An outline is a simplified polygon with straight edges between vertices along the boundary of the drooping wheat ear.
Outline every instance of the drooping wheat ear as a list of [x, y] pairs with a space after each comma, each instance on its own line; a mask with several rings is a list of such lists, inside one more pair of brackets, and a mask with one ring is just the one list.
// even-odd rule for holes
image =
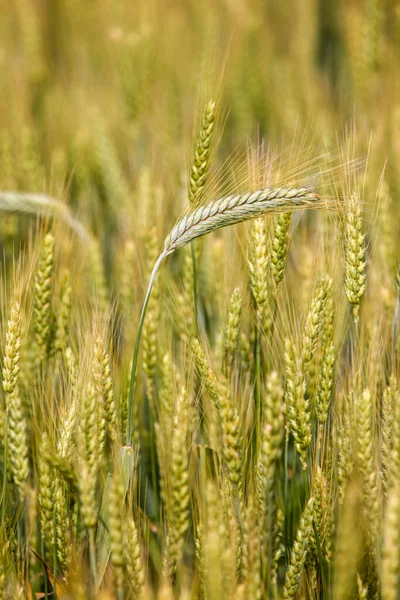
[[109, 494], [109, 525], [110, 539], [111, 561], [114, 568], [114, 572], [115, 584], [119, 598], [124, 590], [124, 573], [126, 565], [125, 558], [125, 551], [126, 547], [125, 538], [125, 520], [123, 500], [124, 496], [124, 490], [118, 470], [114, 471]]
[[34, 316], [34, 330], [37, 353], [36, 359], [39, 365], [46, 357], [49, 347], [51, 332], [52, 317], [51, 306], [51, 300], [53, 285], [54, 259], [54, 254], [55, 240], [53, 235], [49, 233], [45, 236], [40, 254], [38, 267], [35, 279], [34, 290], [34, 304], [33, 308]]
[[186, 390], [182, 388], [177, 399], [176, 403], [172, 436], [172, 448], [169, 478], [171, 487], [170, 502], [167, 508], [168, 516], [168, 533], [165, 560], [165, 564], [170, 579], [174, 576], [181, 558], [185, 540], [185, 535], [189, 526], [189, 508], [190, 496], [188, 470], [188, 454], [186, 441], [188, 418], [188, 409], [187, 405], [188, 399]]
[[384, 523], [384, 540], [382, 558], [382, 568], [381, 591], [382, 600], [395, 600], [399, 598], [400, 546], [400, 486], [398, 480], [391, 489], [390, 488]]
[[286, 573], [283, 594], [283, 598], [287, 599], [296, 597], [297, 590], [299, 586], [301, 577], [303, 571], [308, 549], [313, 533], [313, 498], [310, 498], [303, 512], [292, 549], [290, 559], [290, 563]]
[[358, 431], [358, 450], [357, 455], [359, 467], [362, 477], [363, 485], [362, 492], [364, 508], [368, 520], [369, 528], [369, 532], [373, 542], [379, 526], [379, 496], [375, 463], [373, 439], [373, 422], [372, 418], [373, 414], [373, 404], [371, 395], [369, 390], [365, 389], [357, 399], [356, 408]]
[[224, 366], [225, 376], [229, 379], [238, 344], [240, 329], [240, 320], [242, 305], [242, 299], [240, 291], [237, 287], [231, 296], [228, 312], [228, 316], [224, 334]]
[[11, 213], [18, 212], [42, 216], [47, 216], [59, 218], [63, 221], [86, 243], [89, 241], [89, 236], [83, 225], [73, 217], [67, 206], [63, 203], [55, 199], [43, 194], [39, 194], [19, 192], [12, 191], [8, 192], [0, 191], [0, 211], [11, 212]]
[[289, 251], [289, 232], [292, 219], [292, 212], [279, 214], [276, 219], [271, 251], [270, 256], [271, 271], [276, 285], [277, 285], [282, 281]]
[[142, 557], [139, 536], [136, 525], [132, 517], [128, 517], [127, 530], [127, 540], [125, 550], [125, 556], [127, 580], [128, 587], [130, 588], [133, 598], [140, 598], [145, 581], [145, 574]]
[[[159, 312], [160, 308], [159, 299], [159, 287], [157, 281], [153, 288], [153, 292], [148, 304], [148, 310], [147, 319], [144, 325], [143, 332], [143, 366], [147, 380], [148, 393], [151, 397], [153, 387], [157, 358], [157, 338], [159, 330]], [[149, 274], [157, 258], [157, 233], [154, 227], [150, 233], [146, 245], [146, 273]]]
[[381, 416], [381, 474], [382, 486], [384, 494], [387, 495], [391, 477], [391, 467], [393, 451], [394, 433], [395, 403], [397, 388], [397, 383], [394, 377], [391, 377], [389, 384], [384, 390], [382, 399]]
[[271, 325], [272, 319], [270, 311], [268, 291], [268, 259], [267, 236], [265, 222], [263, 218], [255, 220], [252, 224], [251, 244], [248, 263], [249, 269], [250, 288], [256, 305], [258, 324], [264, 331], [268, 331]]
[[336, 354], [334, 345], [331, 342], [324, 352], [322, 362], [321, 370], [318, 382], [315, 408], [316, 416], [320, 424], [324, 424], [328, 418], [329, 407], [333, 391], [334, 379], [334, 369]]
[[260, 573], [261, 569], [260, 558], [260, 533], [261, 525], [258, 519], [257, 509], [254, 504], [253, 497], [250, 495], [245, 512], [243, 522], [243, 550], [242, 554], [243, 568], [243, 578], [245, 591], [244, 598], [253, 598], [256, 600], [260, 600], [262, 596], [261, 579]]
[[235, 194], [223, 197], [213, 202], [200, 206], [179, 220], [165, 240], [163, 255], [167, 256], [179, 248], [184, 246], [192, 240], [224, 227], [258, 217], [269, 212], [277, 212], [290, 209], [311, 207], [317, 203], [318, 195], [312, 192], [310, 187], [303, 187], [299, 188], [270, 188], [242, 194]]
[[63, 351], [68, 345], [70, 321], [70, 317], [72, 302], [72, 290], [69, 272], [65, 270], [61, 284], [60, 301], [57, 318], [54, 346], [56, 351]]
[[21, 328], [22, 317], [20, 305], [17, 300], [12, 307], [7, 329], [3, 371], [3, 388], [5, 393], [6, 407], [6, 415], [5, 434], [8, 438], [10, 469], [13, 479], [23, 498], [26, 485], [29, 474], [28, 447], [26, 418], [24, 414], [23, 406], [18, 387], [18, 380], [20, 368]]
[[194, 153], [194, 157], [191, 169], [189, 183], [189, 200], [191, 204], [196, 204], [201, 197], [204, 188], [207, 172], [208, 163], [210, 154], [210, 145], [215, 123], [216, 103], [212, 100], [207, 103], [205, 107], [198, 139], [197, 139]]
[[49, 553], [55, 541], [54, 530], [54, 481], [55, 477], [54, 472], [46, 457], [49, 452], [49, 441], [46, 435], [42, 442], [38, 458], [38, 471], [39, 485], [38, 502], [40, 509], [40, 519], [42, 535]]
[[317, 346], [320, 334], [322, 330], [324, 322], [324, 315], [329, 295], [330, 297], [332, 286], [332, 280], [329, 276], [325, 275], [321, 279], [317, 287], [316, 293], [311, 303], [310, 309], [305, 323], [302, 346], [303, 369], [307, 372], [312, 362]]
[[348, 300], [353, 306], [354, 321], [357, 323], [359, 318], [359, 307], [361, 298], [365, 290], [366, 276], [366, 252], [365, 235], [362, 230], [361, 202], [357, 195], [353, 192], [345, 214], [344, 235], [345, 277], [344, 276], [345, 289]]
[[311, 428], [309, 402], [305, 395], [306, 387], [303, 370], [302, 361], [298, 354], [294, 344], [287, 339], [285, 345], [286, 382], [285, 399], [285, 412], [287, 436], [291, 432], [295, 442], [295, 446], [301, 460], [304, 469], [307, 469], [307, 452], [311, 442]]

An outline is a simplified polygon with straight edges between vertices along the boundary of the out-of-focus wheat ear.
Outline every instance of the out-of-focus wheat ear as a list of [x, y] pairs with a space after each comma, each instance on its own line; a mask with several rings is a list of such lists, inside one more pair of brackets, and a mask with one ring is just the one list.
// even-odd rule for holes
[[393, 349], [394, 357], [398, 356], [397, 355], [398, 339], [398, 331], [400, 315], [400, 262], [397, 268], [395, 279], [395, 286], [397, 294], [397, 298], [396, 302], [394, 318], [393, 337]]
[[[159, 331], [160, 292], [157, 280], [153, 285], [152, 294], [147, 305], [147, 317], [143, 329], [143, 367], [146, 375], [147, 383], [147, 389], [149, 397], [152, 396], [157, 360], [157, 338]], [[146, 244], [146, 272], [148, 277], [157, 258], [158, 249], [157, 232], [154, 227], [149, 234]]]
[[[338, 487], [339, 503], [343, 503], [345, 495], [347, 484], [354, 467], [353, 444], [352, 435], [352, 422], [350, 421], [349, 412], [346, 410], [340, 415], [336, 413], [334, 431], [337, 448], [337, 471]], [[351, 402], [352, 398], [350, 394], [346, 401]]]
[[101, 246], [99, 242], [96, 238], [92, 237], [88, 246], [87, 265], [87, 273], [89, 284], [89, 290], [94, 303], [102, 313], [106, 313], [109, 306], [109, 295], [105, 273]]
[[365, 389], [357, 398], [356, 403], [357, 427], [358, 425], [357, 454], [358, 464], [362, 478], [362, 493], [364, 509], [368, 522], [370, 541], [374, 545], [380, 524], [380, 510], [379, 506], [380, 502], [374, 452], [373, 427], [373, 422], [372, 418], [374, 409], [373, 404], [373, 399], [369, 390]]
[[283, 278], [290, 246], [289, 232], [292, 219], [292, 213], [282, 213], [277, 216], [275, 220], [275, 224], [271, 247], [270, 260], [271, 273], [272, 273], [276, 287], [281, 282]]
[[398, 600], [400, 591], [399, 587], [400, 557], [400, 485], [397, 480], [389, 491], [384, 521], [384, 535], [382, 556], [381, 595], [382, 600]]
[[290, 555], [290, 563], [286, 571], [285, 582], [283, 590], [283, 598], [287, 599], [296, 597], [297, 592], [303, 572], [309, 546], [313, 533], [313, 498], [310, 498], [306, 506], [303, 511], [297, 531], [295, 540]]
[[359, 574], [357, 572], [357, 579], [358, 599], [361, 600], [368, 600], [368, 586], [364, 584]]
[[141, 598], [142, 591], [145, 583], [145, 573], [140, 543], [139, 534], [135, 522], [131, 516], [129, 515], [127, 525], [127, 537], [125, 549], [125, 559], [126, 565], [127, 583], [134, 599]]
[[295, 446], [301, 460], [304, 469], [307, 469], [307, 452], [312, 440], [311, 431], [310, 413], [309, 402], [305, 396], [306, 387], [302, 362], [295, 347], [294, 343], [287, 339], [285, 345], [286, 384], [285, 397], [285, 414], [287, 435], [292, 434], [295, 442]]
[[328, 297], [330, 296], [332, 288], [332, 279], [326, 275], [321, 278], [314, 297], [311, 304], [305, 323], [302, 344], [302, 355], [304, 370], [307, 372], [310, 366], [317, 348], [319, 337], [323, 328], [324, 318], [324, 314], [326, 309]]
[[112, 479], [109, 496], [109, 524], [110, 542], [111, 560], [113, 567], [113, 573], [118, 599], [124, 595], [124, 577], [126, 566], [126, 556], [125, 552], [126, 548], [126, 523], [124, 511], [124, 490], [119, 472], [115, 469]]
[[54, 519], [55, 510], [54, 495], [54, 486], [55, 474], [46, 456], [49, 451], [49, 441], [47, 436], [45, 436], [41, 445], [38, 456], [38, 503], [40, 510], [40, 520], [42, 536], [50, 558], [53, 546], [55, 542]]
[[176, 402], [172, 435], [172, 446], [169, 477], [171, 487], [169, 501], [167, 508], [168, 520], [168, 533], [164, 560], [168, 575], [172, 579], [176, 572], [182, 557], [185, 540], [185, 536], [190, 524], [190, 495], [188, 471], [188, 451], [186, 442], [188, 421], [188, 398], [186, 390], [182, 387], [180, 391]]
[[135, 265], [137, 257], [137, 250], [134, 241], [128, 238], [125, 242], [122, 254], [122, 264], [120, 270], [120, 295], [123, 312], [127, 319], [128, 324], [130, 321], [130, 316], [134, 310], [135, 298], [134, 286], [132, 285], [132, 281], [135, 274]]
[[214, 405], [218, 409], [219, 407], [219, 396], [218, 383], [212, 370], [209, 365], [202, 345], [198, 338], [194, 338], [190, 341], [196, 368], [199, 374], [201, 382], [203, 383]]
[[224, 373], [228, 380], [229, 380], [238, 344], [240, 329], [240, 320], [242, 305], [242, 299], [240, 291], [237, 287], [231, 297], [229, 305], [227, 322], [225, 327], [224, 338]]
[[34, 331], [36, 350], [36, 361], [38, 365], [45, 360], [48, 352], [51, 334], [52, 321], [51, 302], [53, 287], [54, 257], [55, 241], [54, 236], [50, 233], [45, 236], [39, 258], [38, 266], [34, 284], [34, 301], [33, 305], [34, 323]]
[[265, 332], [269, 330], [272, 322], [272, 318], [270, 312], [268, 288], [268, 279], [269, 264], [266, 227], [264, 218], [254, 220], [251, 226], [252, 230], [248, 263], [249, 271], [250, 288], [256, 305], [257, 317], [259, 325]]
[[277, 464], [281, 456], [281, 446], [285, 431], [284, 422], [283, 389], [277, 372], [272, 372], [267, 379], [265, 392], [263, 396], [263, 420], [261, 430], [261, 439], [256, 471], [256, 493], [257, 505], [261, 527], [260, 533], [262, 553], [268, 561], [272, 560], [273, 550], [273, 535], [274, 525], [273, 521], [276, 516], [276, 496], [273, 489]]
[[1, 600], [7, 600], [7, 574], [6, 553], [5, 548], [0, 549], [0, 596]]
[[93, 150], [96, 174], [100, 184], [102, 194], [106, 200], [113, 209], [125, 207], [129, 197], [129, 191], [114, 144], [107, 130], [106, 123], [100, 113], [97, 110], [93, 119]]
[[271, 564], [271, 582], [272, 586], [276, 589], [278, 584], [278, 570], [280, 558], [285, 554], [284, 534], [285, 518], [283, 510], [279, 507], [276, 514], [276, 520], [274, 525], [273, 536], [273, 552]]
[[382, 30], [385, 14], [384, 9], [378, 0], [367, 0], [365, 4], [364, 42], [365, 56], [365, 62], [367, 67], [372, 71], [377, 71], [380, 65], [381, 60]]
[[397, 391], [397, 380], [392, 376], [388, 385], [383, 392], [381, 411], [381, 477], [383, 493], [387, 496], [390, 483], [391, 475], [390, 471], [392, 462], [393, 452], [393, 442], [395, 441], [394, 430], [395, 408], [395, 402]]
[[63, 275], [61, 283], [60, 300], [57, 317], [55, 338], [54, 341], [54, 349], [61, 352], [68, 347], [69, 339], [70, 320], [72, 301], [72, 290], [69, 271], [65, 271]]
[[159, 412], [160, 410], [159, 418], [162, 429], [163, 435], [169, 437], [172, 425], [173, 409], [173, 368], [171, 356], [169, 352], [165, 352], [161, 358], [160, 369], [159, 403]]
[[206, 521], [204, 527], [204, 541], [203, 545], [204, 553], [204, 567], [206, 586], [206, 596], [207, 600], [216, 600], [223, 597], [223, 576], [222, 561], [223, 545], [225, 541], [225, 533], [221, 517], [220, 500], [215, 484], [208, 480], [206, 492]]
[[363, 233], [361, 209], [361, 201], [357, 194], [353, 193], [350, 200], [346, 206], [344, 229], [344, 245], [345, 273], [344, 280], [346, 293], [348, 300], [353, 306], [354, 321], [357, 323], [359, 319], [359, 310], [360, 302], [365, 290], [366, 280], [366, 253], [365, 234]]
[[262, 596], [261, 579], [260, 542], [260, 531], [261, 525], [258, 519], [257, 509], [254, 503], [252, 495], [250, 495], [247, 506], [244, 512], [243, 523], [243, 550], [242, 554], [243, 570], [243, 580], [245, 591], [245, 597], [252, 598], [260, 600]]
[[206, 105], [204, 111], [199, 134], [196, 143], [193, 160], [190, 173], [189, 182], [189, 200], [191, 204], [196, 204], [202, 196], [206, 179], [209, 159], [210, 155], [210, 146], [215, 123], [216, 109], [216, 105], [215, 101], [211, 100]]

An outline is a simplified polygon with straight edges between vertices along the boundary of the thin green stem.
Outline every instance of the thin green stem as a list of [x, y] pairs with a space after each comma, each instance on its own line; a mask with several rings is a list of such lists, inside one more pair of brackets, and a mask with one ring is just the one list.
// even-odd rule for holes
[[165, 257], [164, 253], [162, 253], [157, 260], [153, 268], [150, 278], [140, 317], [133, 355], [128, 400], [126, 444], [128, 446], [132, 446], [133, 428], [133, 414], [134, 396], [137, 366], [140, 343], [146, 312], [151, 292], [157, 272], [162, 261]]

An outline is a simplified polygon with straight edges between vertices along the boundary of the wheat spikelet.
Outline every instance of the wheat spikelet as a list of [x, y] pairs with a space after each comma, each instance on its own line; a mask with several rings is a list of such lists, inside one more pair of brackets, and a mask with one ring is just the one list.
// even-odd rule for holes
[[282, 281], [286, 264], [286, 262], [289, 250], [289, 231], [292, 218], [292, 213], [281, 213], [276, 219], [274, 234], [272, 241], [272, 246], [270, 256], [271, 270], [276, 286]]
[[53, 235], [49, 233], [45, 236], [39, 259], [38, 269], [35, 277], [34, 294], [34, 323], [35, 341], [37, 349], [37, 363], [39, 364], [46, 358], [49, 346], [51, 331], [51, 322], [52, 318], [51, 307], [52, 284], [54, 268], [54, 252], [55, 240]]
[[285, 406], [287, 436], [291, 432], [294, 438], [296, 449], [299, 454], [304, 469], [307, 469], [307, 452], [311, 442], [311, 427], [309, 406], [309, 402], [305, 396], [305, 382], [302, 361], [298, 354], [294, 345], [290, 340], [286, 340], [285, 349], [286, 379]]
[[303, 572], [309, 544], [312, 538], [313, 512], [313, 498], [310, 498], [303, 512], [291, 553], [290, 560], [290, 564], [287, 570], [285, 578], [285, 583], [283, 591], [283, 598], [287, 599], [296, 597], [297, 590], [299, 586], [301, 576]]
[[400, 512], [400, 487], [398, 481], [391, 489], [390, 488], [384, 523], [384, 541], [382, 557], [382, 600], [396, 600], [399, 596], [400, 547], [400, 528], [399, 524]]
[[373, 541], [378, 529], [379, 523], [379, 501], [377, 479], [375, 467], [374, 450], [372, 431], [372, 421], [373, 407], [371, 394], [368, 389], [365, 389], [358, 399], [356, 406], [357, 412], [358, 436], [358, 452], [357, 454], [359, 466], [363, 481], [363, 501], [365, 513], [368, 517], [369, 529]]
[[109, 519], [110, 541], [111, 559], [114, 569], [115, 583], [117, 590], [119, 596], [124, 588], [124, 571], [126, 566], [125, 559], [125, 534], [123, 507], [123, 503], [124, 491], [119, 472], [114, 472], [110, 488], [109, 501]]
[[72, 290], [69, 273], [67, 270], [63, 276], [61, 286], [60, 299], [60, 303], [57, 318], [56, 330], [54, 344], [55, 350], [61, 351], [68, 346], [69, 329], [69, 325], [72, 302]]
[[314, 356], [317, 347], [319, 336], [322, 330], [324, 322], [323, 316], [326, 308], [328, 297], [331, 295], [332, 281], [331, 277], [324, 275], [318, 285], [315, 296], [312, 301], [310, 309], [305, 323], [302, 350], [302, 357], [304, 370], [308, 371]]
[[189, 182], [189, 201], [193, 204], [197, 203], [203, 191], [205, 183], [210, 152], [210, 145], [215, 122], [215, 117], [216, 105], [215, 101], [209, 101], [205, 107], [199, 135], [196, 144]]
[[347, 210], [345, 216], [344, 249], [345, 259], [345, 289], [348, 300], [353, 306], [354, 321], [357, 323], [359, 318], [359, 306], [361, 298], [365, 290], [366, 274], [366, 264], [365, 257], [366, 253], [365, 236], [362, 230], [361, 205], [357, 195], [353, 194]]
[[276, 212], [283, 209], [289, 209], [311, 207], [316, 204], [318, 197], [308, 186], [298, 188], [270, 188], [242, 194], [235, 194], [223, 197], [198, 208], [183, 217], [174, 227], [165, 240], [163, 255], [167, 256], [179, 248], [184, 246], [192, 240], [224, 227], [253, 218], [259, 217], [268, 212]]
[[127, 540], [125, 550], [125, 555], [126, 569], [128, 580], [128, 584], [132, 592], [133, 598], [140, 598], [145, 581], [145, 574], [141, 552], [139, 537], [136, 525], [132, 517], [129, 516], [127, 526]]
[[255, 301], [257, 314], [258, 323], [264, 331], [268, 331], [272, 322], [269, 305], [268, 288], [268, 263], [267, 236], [265, 223], [265, 219], [256, 219], [252, 224], [251, 244], [248, 263], [250, 286], [253, 297]]
[[242, 297], [239, 289], [237, 288], [233, 293], [229, 305], [227, 322], [225, 327], [224, 338], [224, 358], [225, 376], [229, 379], [233, 362], [238, 344], [240, 329], [240, 318], [242, 306]]
[[381, 435], [382, 439], [381, 446], [381, 474], [382, 486], [384, 494], [387, 495], [391, 477], [390, 469], [392, 465], [393, 449], [393, 443], [395, 439], [394, 431], [395, 427], [394, 421], [395, 417], [395, 404], [397, 389], [397, 383], [394, 377], [391, 377], [389, 384], [385, 389], [383, 393], [381, 419]]

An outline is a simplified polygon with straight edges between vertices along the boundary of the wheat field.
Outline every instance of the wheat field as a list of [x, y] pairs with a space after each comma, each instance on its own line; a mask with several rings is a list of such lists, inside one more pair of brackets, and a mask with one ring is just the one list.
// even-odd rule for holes
[[395, 0], [286, 0], [150, 0], [142, 3], [126, 0], [12, 0], [0, 12], [0, 362], [0, 599], [201, 600], [400, 599], [400, 9]]

